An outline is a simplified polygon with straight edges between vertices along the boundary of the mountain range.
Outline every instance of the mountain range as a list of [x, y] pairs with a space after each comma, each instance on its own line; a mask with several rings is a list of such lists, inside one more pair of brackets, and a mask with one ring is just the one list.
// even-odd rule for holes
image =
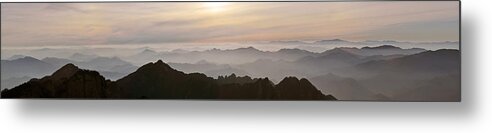
[[[117, 98], [132, 99], [235, 99], [252, 100], [256, 99], [285, 100], [337, 100], [333, 95], [325, 95], [318, 90], [306, 79], [299, 79], [295, 77], [287, 77], [278, 84], [275, 85], [266, 78], [257, 79], [251, 82], [221, 82], [225, 79], [215, 79], [200, 73], [192, 73], [188, 74], [174, 69], [164, 62], [160, 60], [154, 63], [149, 63], [139, 68], [134, 72], [116, 81], [107, 80], [96, 71], [86, 70], [81, 69], [70, 63], [62, 67], [49, 76], [46, 76], [40, 79], [33, 79], [14, 88], [2, 90], [1, 94], [2, 98], [94, 98], [98, 99], [102, 98], [119, 99]], [[232, 75], [227, 78], [236, 78]]]
[[[165, 90], [178, 93], [180, 97], [165, 97], [174, 98], [190, 97], [182, 93], [190, 93], [191, 97], [202, 98], [206, 97], [239, 99], [256, 97], [267, 98], [275, 97], [272, 92], [277, 96], [281, 93], [279, 84], [285, 84], [286, 77], [301, 77], [310, 82], [306, 84], [303, 79], [297, 79], [304, 88], [311, 88], [309, 84], [324, 94], [334, 95], [339, 100], [378, 100], [401, 101], [418, 101], [424, 99], [428, 101], [460, 101], [460, 90], [459, 86], [460, 76], [460, 50], [442, 49], [433, 51], [417, 48], [404, 49], [390, 45], [379, 45], [381, 46], [356, 48], [346, 47], [340, 47], [317, 53], [298, 49], [281, 49], [277, 51], [262, 51], [252, 47], [227, 50], [213, 49], [202, 51], [175, 50], [168, 52], [158, 52], [147, 48], [134, 55], [119, 57], [106, 57], [94, 55], [76, 54], [85, 57], [75, 61], [74, 57], [65, 58], [53, 57], [47, 57], [39, 60], [29, 56], [17, 55], [8, 60], [2, 60], [2, 89], [15, 87], [34, 78], [40, 79], [69, 63], [81, 69], [87, 69], [97, 71], [99, 75], [110, 81], [112, 85], [121, 90], [119, 95], [134, 98], [155, 98], [164, 96], [146, 92], [133, 92], [137, 87], [129, 87], [133, 81], [142, 81], [141, 85], [161, 86], [157, 84], [142, 82], [153, 79], [147, 79], [145, 75], [155, 74], [150, 72], [139, 76], [132, 76], [134, 72], [144, 73], [141, 69], [150, 63], [136, 64], [134, 60], [138, 62], [147, 62], [151, 59], [162, 59], [165, 65], [177, 70], [185, 75], [182, 82], [188, 82], [212, 87], [198, 89], [193, 91], [181, 92], [174, 90]], [[254, 90], [249, 85], [270, 89]], [[232, 91], [244, 91], [244, 94], [237, 94]], [[208, 94], [193, 94], [200, 92], [212, 92]], [[234, 89], [224, 89], [224, 85], [229, 87]], [[186, 88], [185, 84], [176, 86]], [[123, 87], [118, 85], [128, 82]], [[171, 74], [183, 75], [172, 72]], [[309, 92], [314, 94], [315, 90]], [[157, 75], [156, 77], [165, 77]]]
[[[353, 54], [362, 56], [379, 55], [393, 55], [395, 54], [408, 55], [422, 52], [427, 50], [418, 48], [404, 49], [388, 45], [383, 46], [359, 48], [353, 48], [343, 47], [324, 51], [326, 52], [318, 53], [312, 52], [296, 48], [286, 48], [275, 51], [262, 51], [252, 47], [247, 47], [243, 48], [220, 50], [222, 49], [213, 49], [201, 51], [184, 51], [158, 52], [148, 49], [146, 49], [136, 54], [125, 57], [134, 64], [139, 65], [143, 64], [147, 61], [150, 61], [158, 59], [163, 59], [168, 62], [183, 63], [192, 63], [204, 60], [212, 63], [223, 64], [229, 64], [234, 65], [248, 63], [261, 59], [292, 61], [298, 60], [308, 56], [316, 57], [328, 54], [332, 51], [342, 50]], [[394, 48], [387, 48], [392, 47]]]

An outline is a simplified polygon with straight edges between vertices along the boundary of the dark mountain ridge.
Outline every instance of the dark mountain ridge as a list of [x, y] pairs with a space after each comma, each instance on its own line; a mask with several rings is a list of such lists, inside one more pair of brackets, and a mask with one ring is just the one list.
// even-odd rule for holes
[[67, 64], [55, 72], [50, 76], [46, 76], [40, 79], [33, 79], [12, 89], [6, 89], [1, 92], [1, 97], [4, 98], [119, 98], [122, 96], [119, 89], [115, 85], [112, 81], [107, 80], [103, 77], [96, 71], [84, 70], [80, 69], [72, 64]]
[[268, 78], [263, 78], [250, 80], [246, 77], [227, 76], [228, 82], [221, 82], [225, 79], [214, 79], [203, 74], [199, 73], [183, 73], [172, 68], [167, 64], [160, 60], [154, 63], [149, 63], [139, 68], [134, 72], [116, 81], [107, 80], [96, 71], [83, 70], [72, 64], [67, 64], [49, 76], [44, 77], [40, 79], [33, 79], [19, 86], [9, 89], [3, 90], [1, 94], [2, 98], [116, 98], [135, 99], [139, 98], [150, 99], [235, 99], [252, 100], [256, 99], [287, 100], [336, 100], [336, 98], [330, 95], [325, 95], [315, 87], [306, 79], [298, 79], [294, 77], [287, 77], [275, 86]]

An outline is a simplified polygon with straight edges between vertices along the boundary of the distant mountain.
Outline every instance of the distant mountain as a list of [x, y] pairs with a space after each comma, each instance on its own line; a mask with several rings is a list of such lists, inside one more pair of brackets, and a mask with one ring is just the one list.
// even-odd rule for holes
[[360, 43], [368, 45], [374, 44], [381, 45], [393, 45], [404, 44], [421, 45], [435, 44], [440, 45], [458, 45], [459, 43], [459, 41], [446, 41], [428, 42], [412, 42], [404, 41], [386, 40], [368, 40], [360, 42]]
[[96, 58], [100, 56], [89, 54], [75, 53], [73, 54], [69, 57], [68, 58], [68, 59], [76, 61], [88, 61]]
[[110, 80], [115, 81], [124, 77], [125, 76], [129, 74], [130, 73], [111, 72], [113, 71], [101, 71], [100, 74], [101, 75], [106, 78]]
[[6, 79], [10, 78], [17, 77], [17, 78], [26, 76], [31, 77], [40, 77], [48, 74], [56, 70], [56, 67], [50, 64], [37, 59], [32, 57], [27, 56], [25, 57], [13, 60], [2, 60], [1, 63], [1, 75], [2, 79]]
[[[341, 100], [379, 100], [402, 101], [417, 101], [423, 99], [427, 101], [458, 101], [459, 97], [460, 54], [459, 50], [445, 49], [430, 51], [424, 49], [414, 48], [407, 49], [390, 45], [370, 45], [366, 47], [340, 47], [316, 53], [300, 49], [281, 49], [277, 51], [262, 51], [252, 47], [225, 50], [213, 49], [202, 51], [160, 52], [142, 48], [139, 54], [154, 58], [164, 58], [166, 62], [177, 61], [167, 64], [162, 61], [147, 63], [151, 59], [141, 58], [140, 62], [145, 62], [140, 68], [128, 62], [128, 57], [96, 57], [85, 61], [48, 57], [41, 60], [30, 57], [25, 57], [12, 60], [2, 60], [2, 88], [14, 88], [6, 91], [21, 90], [19, 85], [27, 81], [32, 82], [28, 85], [40, 88], [47, 86], [36, 79], [29, 81], [31, 77], [40, 78], [53, 72], [58, 68], [70, 63], [81, 68], [97, 71], [97, 75], [85, 75], [92, 80], [99, 81], [99, 76], [112, 80], [107, 83], [113, 87], [102, 89], [120, 90], [114, 93], [123, 98], [191, 99], [269, 99], [280, 100], [305, 99], [307, 94], [308, 99], [329, 99], [325, 94], [332, 94]], [[308, 82], [294, 77], [308, 77]], [[42, 97], [50, 97], [55, 94], [46, 95]], [[57, 91], [56, 95], [63, 95]], [[389, 41], [385, 43], [395, 43]], [[307, 90], [297, 90], [302, 88]], [[61, 85], [57, 87], [65, 87]], [[294, 86], [291, 90], [290, 86]]]
[[308, 79], [313, 82], [312, 83], [324, 93], [329, 93], [335, 95], [336, 95], [339, 100], [389, 100], [387, 97], [382, 94], [377, 94], [374, 92], [368, 89], [359, 83], [357, 80], [350, 78], [339, 77], [339, 76], [332, 74], [328, 74], [324, 75], [315, 77]]
[[405, 90], [400, 92], [394, 96], [395, 100], [406, 101], [455, 101], [457, 102], [461, 100], [460, 76], [457, 74], [453, 74], [451, 75], [447, 75], [434, 78], [430, 80], [421, 81], [415, 83], [415, 88]]
[[14, 60], [26, 57], [25, 55], [14, 55], [10, 57], [9, 56], [8, 60]]
[[124, 61], [117, 57], [98, 57], [88, 61], [77, 63], [79, 64], [85, 68], [90, 69], [102, 71], [110, 71], [115, 72], [128, 73], [132, 71], [136, 70], [137, 67], [128, 62]]
[[160, 58], [160, 53], [150, 49], [144, 49], [144, 50], [134, 55], [132, 55], [128, 57], [126, 57], [129, 61], [133, 61], [131, 62], [138, 65], [142, 65], [150, 61], [156, 60]]
[[[275, 80], [279, 81], [284, 77], [289, 75], [309, 77], [318, 76], [330, 73], [332, 73], [344, 68], [355, 66], [359, 64], [371, 61], [382, 60], [387, 60], [401, 57], [406, 56], [401, 54], [396, 55], [379, 55], [365, 56], [357, 54], [356, 53], [362, 50], [361, 49], [355, 48], [336, 48], [321, 53], [305, 54], [304, 53], [304, 57], [294, 61], [277, 60], [265, 59], [260, 59], [250, 63], [241, 64], [236, 66], [238, 69], [243, 70], [249, 74], [254, 77], [268, 77]], [[296, 50], [291, 51], [297, 51], [296, 54], [300, 52]], [[281, 50], [276, 53], [278, 53], [283, 50]]]
[[215, 69], [203, 72], [205, 74], [212, 77], [217, 77], [223, 75], [235, 74], [240, 75], [250, 75], [249, 73], [244, 70], [227, 65], [227, 66], [223, 68]]
[[[334, 51], [342, 50], [359, 56], [390, 55], [409, 55], [425, 51], [425, 49], [403, 49], [388, 45], [382, 45], [384, 46], [357, 48], [336, 48], [320, 53], [311, 52], [309, 51], [296, 48], [286, 48], [275, 51], [262, 51], [253, 47], [247, 47], [232, 49], [221, 50], [216, 48], [202, 51], [185, 51], [181, 50], [168, 52], [157, 52], [152, 50], [146, 49], [134, 55], [132, 55], [124, 58], [136, 65], [142, 65], [147, 62], [159, 59], [163, 59], [167, 62], [182, 63], [194, 63], [203, 60], [213, 63], [235, 65], [254, 62], [254, 61], [262, 59], [276, 60], [295, 61], [310, 56], [314, 57], [323, 56]], [[343, 40], [335, 39], [333, 40], [324, 40], [319, 42], [349, 42]], [[393, 47], [395, 49], [390, 49], [389, 47]]]
[[297, 66], [303, 66], [301, 67], [312, 71], [317, 71], [313, 73], [316, 73], [322, 72], [325, 73], [329, 73], [329, 71], [338, 68], [352, 66], [356, 64], [362, 63], [364, 61], [362, 56], [357, 55], [341, 49], [332, 49], [334, 50], [327, 51], [320, 54], [320, 56], [308, 56], [294, 62], [299, 65]]
[[326, 52], [321, 53], [321, 55], [324, 55], [333, 51], [338, 51], [342, 50], [354, 54], [362, 56], [366, 56], [383, 55], [409, 55], [427, 51], [427, 50], [419, 48], [403, 49], [402, 48], [390, 45], [379, 45], [381, 46], [371, 47], [363, 47], [359, 49], [360, 48], [346, 48], [348, 47], [337, 48], [325, 51]]
[[329, 50], [322, 53], [317, 57], [316, 58], [328, 59], [343, 60], [347, 62], [352, 62], [361, 58], [363, 58], [359, 55], [358, 55], [346, 50], [338, 48], [334, 48], [336, 49]]
[[243, 70], [236, 68], [232, 67], [231, 65], [219, 64], [212, 63], [205, 60], [201, 60], [197, 62], [192, 64], [193, 63], [169, 63], [170, 66], [186, 73], [194, 73], [198, 72], [199, 73], [203, 73], [211, 77], [217, 77], [221, 75], [229, 75], [234, 73], [240, 75], [248, 75], [248, 73]]
[[383, 60], [387, 60], [403, 57], [407, 55], [398, 54], [395, 54], [391, 55], [379, 55], [367, 56], [361, 59], [363, 60], [362, 62], [374, 61]]
[[337, 75], [341, 75], [345, 77], [350, 77], [356, 80], [362, 86], [374, 92], [383, 94], [394, 101], [413, 101], [417, 100], [430, 101], [454, 101], [459, 100], [458, 92], [460, 85], [455, 84], [460, 82], [459, 76], [448, 76], [451, 75], [460, 75], [460, 54], [458, 50], [444, 50], [429, 51], [407, 56], [385, 60], [371, 61], [355, 65], [354, 67], [347, 67], [336, 72]]
[[363, 47], [360, 49], [372, 49], [375, 50], [373, 49], [385, 50], [383, 49], [389, 50], [393, 49], [394, 50], [401, 50], [402, 48], [390, 45], [380, 45], [382, 46], [371, 47], [365, 46], [367, 47]]
[[176, 51], [176, 50], [169, 52], [162, 52], [147, 54], [152, 52], [147, 52], [143, 51], [140, 53], [127, 57], [133, 63], [138, 64], [142, 64], [143, 62], [147, 62], [158, 59], [163, 59], [167, 62], [182, 63], [194, 63], [203, 60], [205, 60], [211, 63], [222, 64], [228, 64], [233, 65], [247, 63], [255, 61], [259, 59], [285, 60], [292, 61], [299, 59], [306, 56], [314, 56], [316, 53], [311, 52], [295, 48], [293, 49], [282, 49], [278, 51], [262, 51], [257, 49], [253, 47], [243, 47], [243, 48], [220, 50], [222, 49], [211, 49], [203, 51], [182, 51], [184, 50]]
[[62, 58], [50, 57], [45, 57], [47, 58], [43, 58], [42, 61], [47, 63], [51, 64], [56, 67], [59, 68], [67, 64], [71, 63], [75, 63], [75, 64], [79, 62], [67, 59]]
[[71, 63], [81, 67], [81, 68], [94, 70], [99, 71], [101, 75], [112, 80], [116, 80], [136, 70], [138, 66], [135, 66], [128, 62], [124, 61], [117, 57], [99, 57], [86, 61], [76, 61], [62, 58], [48, 57], [41, 60], [50, 64], [51, 64], [57, 68], [61, 67], [66, 64]]
[[145, 55], [153, 55], [157, 54], [157, 52], [153, 50], [149, 49], [146, 49], [144, 50], [138, 54]]
[[[446, 46], [443, 45], [455, 45], [455, 46], [459, 45], [459, 41], [447, 41], [425, 42], [411, 42], [407, 41], [385, 40], [374, 40], [356, 41], [352, 41], [340, 39], [328, 39], [324, 40], [319, 40], [312, 42], [308, 42], [297, 40], [287, 40], [271, 41], [266, 43], [266, 44], [275, 44], [294, 45], [304, 46], [309, 45], [328, 45], [341, 46], [345, 45], [358, 46], [377, 46], [384, 45], [391, 46], [389, 45], [400, 46], [414, 46], [425, 47], [429, 48], [429, 46], [431, 47], [450, 48], [452, 47]], [[265, 43], [266, 42], [249, 42], [246, 44], [265, 44]], [[431, 46], [431, 45], [435, 45], [436, 46]]]
[[339, 39], [332, 39], [330, 40], [322, 40], [316, 41], [313, 43], [318, 44], [346, 44], [353, 43], [345, 40]]
[[33, 79], [28, 82], [14, 88], [3, 90], [1, 94], [2, 98], [123, 98], [176, 99], [242, 99], [246, 100], [261, 99], [284, 100], [336, 100], [336, 98], [330, 95], [325, 95], [318, 90], [306, 79], [298, 79], [294, 77], [287, 77], [275, 86], [267, 78], [251, 80], [247, 78], [232, 76], [218, 79], [214, 79], [200, 73], [193, 73], [187, 74], [172, 68], [167, 64], [160, 60], [154, 63], [149, 63], [139, 68], [134, 72], [114, 82], [107, 80], [96, 71], [82, 70], [72, 64], [65, 65], [50, 76], [47, 76], [41, 79]]
[[261, 51], [255, 48], [250, 46], [250, 47], [243, 48], [239, 48], [230, 50], [223, 50], [213, 49], [208, 51], [219, 51], [224, 53], [245, 54], [257, 53], [261, 53], [264, 51]]
[[303, 66], [293, 62], [281, 60], [261, 59], [257, 60], [253, 62], [234, 66], [248, 73], [250, 75], [248, 76], [257, 77], [269, 77], [269, 79], [273, 80], [278, 82], [287, 76], [301, 76], [310, 77], [305, 75], [307, 75], [311, 74], [309, 68], [303, 68]]
[[403, 73], [414, 74], [418, 73], [433, 74], [442, 74], [459, 73], [460, 69], [460, 54], [458, 50], [454, 50], [442, 49], [443, 50], [428, 51], [412, 55], [402, 57], [389, 60], [384, 60], [372, 61], [360, 64], [355, 66], [357, 70], [364, 71], [381, 74], [386, 73]]
[[304, 50], [298, 49], [299, 48], [295, 48], [293, 49], [281, 49], [275, 52], [273, 52], [271, 56], [276, 57], [278, 59], [292, 61], [303, 58], [303, 57], [310, 56], [315, 56], [318, 54], [316, 53]]

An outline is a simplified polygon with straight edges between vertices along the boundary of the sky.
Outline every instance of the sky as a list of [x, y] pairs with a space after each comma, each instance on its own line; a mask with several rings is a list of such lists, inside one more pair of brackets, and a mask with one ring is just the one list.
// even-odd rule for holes
[[342, 39], [355, 41], [374, 40], [389, 40], [423, 42], [450, 41], [459, 41], [459, 3], [455, 1], [408, 1], [404, 2], [390, 1], [382, 1], [378, 2], [237, 2], [184, 2], [120, 3], [1, 3], [1, 46], [46, 46], [60, 45], [64, 46], [93, 45], [158, 44], [183, 43], [217, 43], [262, 41], [295, 40], [307, 41], [331, 39]]

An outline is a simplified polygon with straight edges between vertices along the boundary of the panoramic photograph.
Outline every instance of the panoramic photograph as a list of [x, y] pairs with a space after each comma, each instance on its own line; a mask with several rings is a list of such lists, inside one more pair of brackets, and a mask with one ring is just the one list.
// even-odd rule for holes
[[80, 99], [97, 100], [101, 99], [194, 100], [262, 100], [358, 101], [445, 102], [461, 102], [460, 1], [359, 1], [355, 2], [125, 2], [93, 3], [1, 3], [1, 99]]

